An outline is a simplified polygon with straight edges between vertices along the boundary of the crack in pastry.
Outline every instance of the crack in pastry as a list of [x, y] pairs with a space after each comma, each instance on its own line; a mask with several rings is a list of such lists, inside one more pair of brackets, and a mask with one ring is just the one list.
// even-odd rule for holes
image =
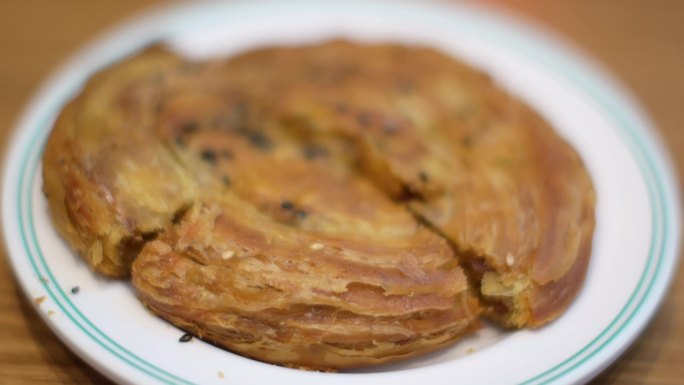
[[[250, 357], [285, 365], [321, 369], [336, 369], [387, 362], [433, 350], [476, 328], [479, 305], [467, 289], [466, 279], [447, 243], [419, 224], [401, 203], [393, 201], [356, 170], [352, 144], [337, 135], [314, 135], [260, 116], [249, 107], [242, 107], [239, 118], [220, 118], [221, 124], [199, 122], [199, 116], [214, 116], [242, 104], [243, 96], [237, 92], [219, 95], [187, 90], [168, 100], [159, 117], [159, 136], [171, 143], [188, 120], [197, 122], [193, 133], [185, 134], [181, 145], [175, 146], [176, 158], [195, 173], [201, 193], [197, 204], [183, 220], [143, 250], [133, 266], [133, 282], [145, 304], [161, 316], [199, 333], [207, 340]], [[224, 175], [231, 179], [230, 187], [221, 186]]]
[[581, 287], [588, 263], [594, 226], [595, 195], [591, 181], [578, 155], [531, 109], [502, 91], [485, 75], [431, 49], [392, 45], [365, 47], [340, 42], [317, 48], [297, 48], [264, 50], [240, 56], [230, 62], [237, 70], [256, 73], [265, 72], [272, 61], [278, 64], [279, 73], [267, 82], [279, 99], [273, 102], [275, 112], [285, 121], [295, 120], [315, 131], [342, 133], [357, 143], [358, 157], [368, 176], [392, 197], [406, 202], [413, 213], [450, 242], [469, 272], [484, 270], [479, 274], [471, 274], [488, 316], [505, 326], [516, 327], [543, 325], [561, 314]]
[[593, 230], [594, 191], [578, 156], [533, 111], [496, 88], [486, 76], [429, 48], [332, 42], [315, 46], [254, 50], [224, 61], [188, 62], [156, 46], [98, 73], [61, 113], [47, 145], [43, 163], [44, 187], [55, 226], [98, 273], [125, 278], [130, 272], [140, 300], [156, 314], [203, 339], [240, 354], [271, 363], [318, 370], [332, 370], [395, 361], [438, 349], [477, 329], [481, 313], [510, 327], [538, 326], [560, 315], [579, 289], [586, 270]]

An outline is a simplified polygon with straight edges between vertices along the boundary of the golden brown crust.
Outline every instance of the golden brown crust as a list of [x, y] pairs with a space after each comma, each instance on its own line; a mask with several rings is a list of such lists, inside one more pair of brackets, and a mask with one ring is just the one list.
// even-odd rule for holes
[[123, 277], [128, 275], [131, 262], [146, 240], [167, 226], [177, 211], [191, 203], [193, 184], [178, 167], [162, 144], [154, 138], [142, 110], [159, 98], [153, 84], [155, 74], [180, 61], [176, 57], [158, 48], [152, 48], [136, 57], [102, 71], [92, 78], [78, 97], [70, 102], [60, 114], [46, 146], [43, 161], [44, 192], [48, 200], [52, 219], [62, 234], [95, 270], [108, 276]]
[[[328, 135], [306, 135], [261, 116], [254, 103], [246, 103], [234, 117], [236, 107], [243, 104], [242, 94], [215, 94], [205, 89], [194, 95], [192, 89], [170, 95], [159, 115], [160, 136], [173, 144], [177, 159], [194, 172], [201, 191], [195, 205], [179, 223], [143, 249], [133, 266], [133, 282], [143, 302], [157, 314], [181, 326], [195, 325], [191, 330], [217, 344], [250, 357], [285, 365], [322, 369], [338, 369], [386, 362], [409, 357], [438, 348], [475, 328], [479, 309], [448, 243], [419, 224], [402, 204], [391, 200], [358, 171], [349, 154], [349, 142]], [[192, 133], [183, 131], [190, 121], [193, 125]]]
[[207, 340], [242, 354], [272, 363], [320, 369], [335, 369], [379, 363], [412, 356], [438, 348], [476, 327], [477, 302], [468, 294], [465, 278], [453, 262], [451, 251], [440, 239], [425, 231], [413, 229], [416, 239], [408, 244], [419, 244], [421, 248], [407, 247], [396, 243], [361, 242], [357, 237], [327, 236], [321, 232], [308, 232], [277, 221], [235, 196], [226, 196], [212, 207], [194, 207], [179, 225], [145, 247], [133, 266], [133, 282], [144, 303], [159, 315]]
[[506, 326], [538, 326], [558, 316], [569, 304], [583, 281], [592, 244], [594, 197], [591, 183], [577, 155], [532, 111], [497, 88], [486, 76], [428, 48], [389, 45], [365, 46], [336, 41], [318, 46], [255, 50], [229, 60], [190, 63], [156, 47], [97, 74], [59, 116], [44, 155], [44, 188], [55, 225], [97, 271], [115, 277], [130, 273], [140, 298], [152, 311], [180, 327], [228, 349], [253, 358], [289, 366], [329, 370], [394, 361], [442, 347], [477, 328], [481, 311]]
[[539, 326], [559, 316], [581, 287], [590, 252], [594, 225], [595, 198], [592, 183], [577, 154], [533, 111], [501, 90], [486, 76], [430, 49], [392, 45], [365, 47], [340, 42], [314, 48], [300, 48], [264, 50], [242, 56], [230, 61], [235, 70], [250, 74], [268, 73], [268, 67], [277, 62], [277, 75], [267, 80], [272, 94], [280, 99], [271, 104], [281, 119], [319, 132], [334, 133], [353, 138], [362, 166], [373, 181], [392, 196], [406, 201], [413, 212], [453, 244], [465, 262], [472, 258], [484, 263], [487, 272], [477, 279], [482, 299], [489, 304], [487, 314], [507, 326]]

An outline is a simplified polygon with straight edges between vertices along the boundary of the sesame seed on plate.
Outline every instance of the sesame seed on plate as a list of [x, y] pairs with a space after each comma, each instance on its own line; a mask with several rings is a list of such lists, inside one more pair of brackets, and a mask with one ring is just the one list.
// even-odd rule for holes
[[509, 267], [513, 265], [515, 261], [514, 260], [514, 256], [510, 253], [509, 252], [506, 256], [505, 261], [507, 266], [509, 266]]

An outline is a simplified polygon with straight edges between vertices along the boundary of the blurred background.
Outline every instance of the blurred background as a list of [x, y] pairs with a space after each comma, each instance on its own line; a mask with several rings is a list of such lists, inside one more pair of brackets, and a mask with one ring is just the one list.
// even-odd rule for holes
[[[599, 61], [630, 89], [655, 122], [669, 150], [680, 181], [684, 179], [684, 0], [573, 0], [488, 0], [481, 2], [508, 10], [556, 32]], [[169, 2], [132, 0], [102, 1], [72, 0], [1, 0], [0, 5], [0, 142], [4, 147], [9, 133], [23, 106], [53, 69], [85, 43], [114, 25], [147, 8]], [[0, 380], [0, 384], [110, 384], [107, 380], [85, 364], [65, 347], [46, 327], [23, 298], [13, 278], [4, 254], [0, 249]], [[682, 384], [684, 380], [684, 264], [680, 264], [679, 273], [658, 314], [645, 332], [622, 358], [596, 379], [592, 384]]]

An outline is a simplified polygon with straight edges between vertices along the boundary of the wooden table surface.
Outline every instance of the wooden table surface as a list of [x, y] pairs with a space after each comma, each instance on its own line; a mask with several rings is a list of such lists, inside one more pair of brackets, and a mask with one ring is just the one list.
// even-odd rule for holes
[[[680, 181], [684, 179], [684, 1], [673, 0], [641, 1], [635, 0], [573, 1], [489, 0], [502, 4], [529, 18], [555, 30], [598, 59], [631, 89], [655, 121], [670, 150]], [[105, 1], [69, 0], [56, 1], [34, 0], [1, 0], [0, 5], [0, 143], [4, 144], [23, 105], [50, 72], [78, 48], [98, 33], [131, 15], [156, 3], [130, 0]], [[21, 293], [8, 265], [5, 251], [1, 249], [0, 264], [0, 384], [107, 384], [111, 383], [68, 350], [40, 320]], [[642, 336], [619, 360], [592, 383], [599, 384], [684, 384], [684, 263], [681, 263], [674, 283], [658, 314]]]

